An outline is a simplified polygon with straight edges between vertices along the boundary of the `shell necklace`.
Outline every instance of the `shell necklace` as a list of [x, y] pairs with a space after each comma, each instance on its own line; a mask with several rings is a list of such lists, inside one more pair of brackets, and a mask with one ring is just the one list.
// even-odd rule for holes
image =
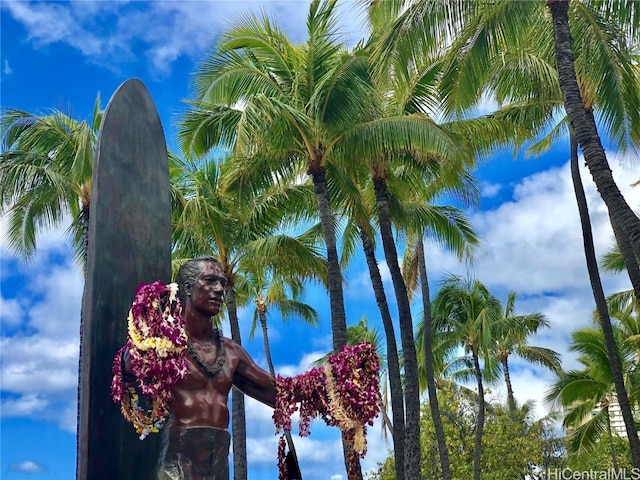
[[215, 377], [222, 369], [226, 360], [226, 349], [222, 337], [222, 331], [218, 328], [214, 328], [213, 332], [213, 336], [217, 341], [218, 351], [215, 359], [212, 365], [210, 367], [201, 356], [197, 350], [195, 350], [191, 341], [187, 340], [187, 350], [191, 356], [202, 370], [211, 378]]

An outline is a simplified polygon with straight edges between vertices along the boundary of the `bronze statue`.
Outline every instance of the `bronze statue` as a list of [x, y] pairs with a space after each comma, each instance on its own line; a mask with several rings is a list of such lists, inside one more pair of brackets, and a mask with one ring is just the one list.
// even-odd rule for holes
[[[222, 336], [221, 330], [213, 326], [212, 317], [218, 314], [224, 299], [224, 289], [227, 281], [217, 260], [212, 257], [201, 257], [190, 260], [182, 266], [177, 276], [178, 296], [182, 304], [182, 313], [187, 340], [186, 351], [187, 372], [185, 377], [176, 382], [171, 390], [170, 416], [163, 429], [163, 444], [158, 465], [157, 480], [229, 480], [228, 456], [230, 443], [228, 397], [233, 385], [244, 393], [269, 406], [274, 407], [276, 391], [274, 378], [255, 363], [241, 346], [232, 340]], [[125, 351], [124, 376], [132, 375], [131, 363]]]
[[[214, 327], [212, 319], [221, 310], [227, 281], [217, 260], [212, 257], [200, 257], [188, 261], [179, 270], [176, 284], [164, 285], [161, 281], [139, 285], [128, 320], [128, 342], [114, 358], [112, 398], [121, 404], [122, 414], [134, 425], [142, 440], [148, 433], [162, 431], [162, 442], [157, 471], [157, 480], [229, 480], [228, 456], [230, 443], [228, 397], [232, 387], [273, 408], [276, 431], [291, 430], [291, 414], [299, 408], [301, 413], [300, 436], [308, 435], [310, 418], [320, 416], [328, 425], [339, 426], [350, 445], [350, 459], [366, 455], [366, 425], [371, 425], [379, 412], [378, 358], [374, 346], [367, 342], [346, 346], [329, 357], [325, 365], [293, 377], [273, 377], [258, 366], [238, 343], [222, 336], [221, 330]], [[278, 478], [282, 480], [300, 480], [301, 476], [292, 450], [285, 456], [284, 434], [278, 445]]]

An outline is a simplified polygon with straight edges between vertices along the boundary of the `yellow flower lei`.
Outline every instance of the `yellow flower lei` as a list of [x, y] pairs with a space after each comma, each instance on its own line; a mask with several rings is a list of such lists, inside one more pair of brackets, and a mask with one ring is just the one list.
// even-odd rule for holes
[[[187, 337], [184, 328], [180, 303], [177, 298], [177, 283], [166, 285], [159, 281], [143, 285], [138, 288], [129, 314], [127, 327], [128, 337], [127, 344], [115, 355], [111, 391], [114, 401], [120, 403], [122, 413], [125, 419], [132, 423], [142, 440], [147, 434], [158, 432], [169, 414], [168, 406], [172, 396], [170, 387], [187, 374], [187, 366], [185, 356]], [[131, 369], [135, 376], [135, 385], [125, 382], [122, 370], [122, 354], [128, 350]]]

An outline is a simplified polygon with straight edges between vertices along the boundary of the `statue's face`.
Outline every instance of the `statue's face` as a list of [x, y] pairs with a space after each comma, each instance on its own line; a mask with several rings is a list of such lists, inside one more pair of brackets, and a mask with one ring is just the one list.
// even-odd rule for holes
[[219, 313], [221, 307], [224, 299], [224, 288], [227, 282], [219, 266], [216, 263], [205, 261], [200, 262], [201, 269], [192, 288], [190, 297], [192, 305], [198, 312], [213, 316]]

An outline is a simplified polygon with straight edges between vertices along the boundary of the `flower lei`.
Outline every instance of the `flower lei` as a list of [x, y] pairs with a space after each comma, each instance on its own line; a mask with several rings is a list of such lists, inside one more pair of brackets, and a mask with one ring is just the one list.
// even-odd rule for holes
[[[172, 397], [171, 387], [180, 379], [184, 378], [189, 370], [184, 353], [187, 341], [181, 310], [181, 305], [176, 296], [179, 287], [174, 283], [167, 285], [159, 281], [148, 284], [141, 284], [136, 291], [128, 319], [128, 333], [126, 345], [117, 352], [113, 364], [113, 378], [111, 384], [111, 393], [113, 400], [121, 405], [121, 411], [126, 420], [132, 423], [142, 440], [150, 433], [156, 433], [161, 429], [169, 414], [169, 404]], [[136, 379], [127, 383], [123, 373], [123, 355], [128, 352], [131, 369]]]
[[[311, 419], [320, 416], [328, 426], [338, 426], [352, 445], [356, 455], [362, 459], [366, 453], [366, 425], [373, 425], [373, 419], [380, 413], [379, 372], [379, 361], [372, 343], [365, 342], [356, 345], [343, 347], [338, 353], [331, 356], [323, 368], [314, 368], [303, 374], [293, 377], [276, 377], [277, 394], [273, 416], [277, 434], [282, 430], [291, 430], [291, 415], [297, 411], [296, 392], [301, 399], [299, 408], [300, 413], [299, 436], [306, 436], [310, 433], [309, 429]], [[285, 452], [285, 438], [284, 434], [279, 438], [278, 453], [279, 480], [286, 479]]]

